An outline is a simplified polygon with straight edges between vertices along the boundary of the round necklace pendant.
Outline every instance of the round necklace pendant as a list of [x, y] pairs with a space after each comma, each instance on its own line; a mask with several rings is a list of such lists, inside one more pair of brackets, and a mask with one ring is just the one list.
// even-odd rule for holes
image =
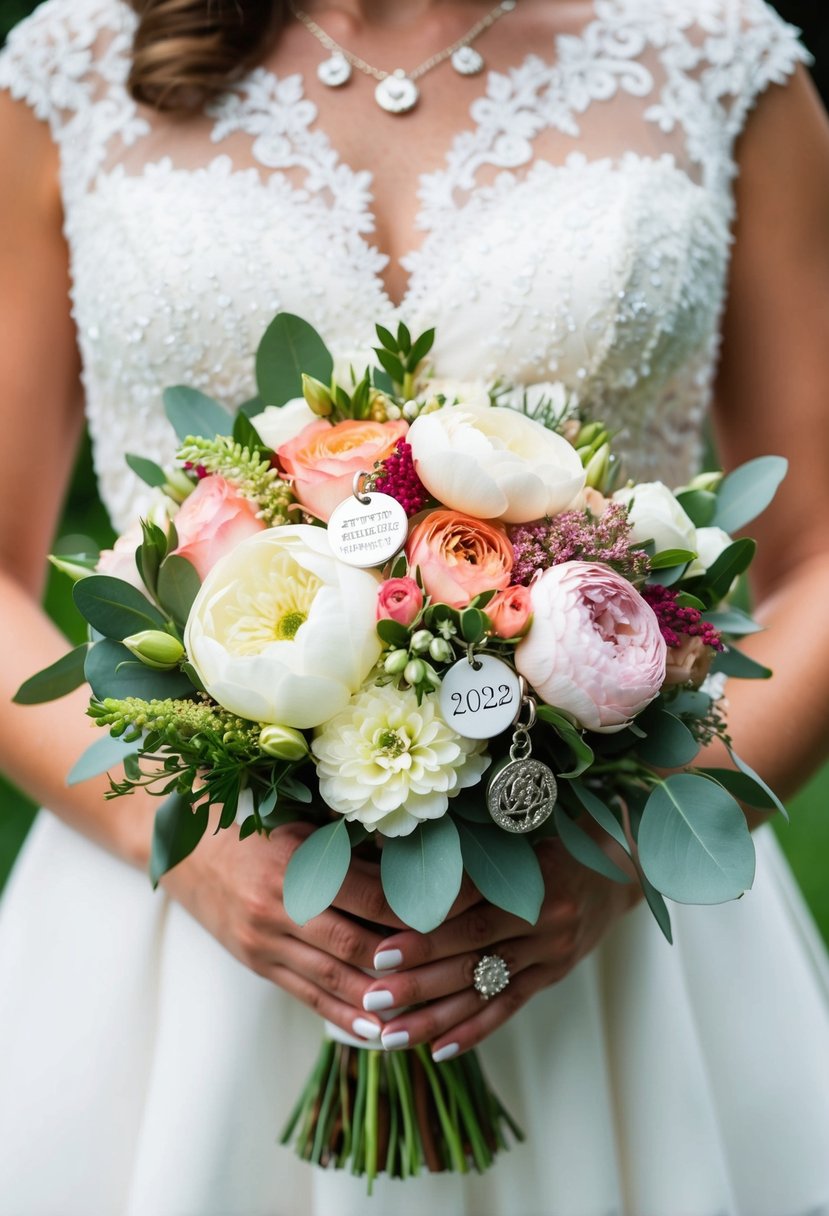
[[380, 107], [387, 112], [394, 114], [407, 112], [414, 108], [419, 98], [419, 90], [414, 81], [410, 79], [402, 69], [398, 69], [379, 82], [375, 90], [375, 98]]
[[554, 775], [546, 765], [534, 759], [527, 758], [510, 761], [497, 771], [490, 780], [487, 789], [487, 807], [492, 818], [499, 827], [514, 834], [527, 834], [545, 822], [552, 813], [557, 797], [557, 785]]
[[320, 64], [317, 70], [318, 79], [325, 85], [334, 88], [344, 85], [350, 80], [352, 73], [351, 66], [343, 54], [335, 52]]
[[462, 46], [451, 55], [451, 65], [457, 73], [464, 76], [471, 76], [479, 74], [485, 66], [485, 62], [481, 54], [470, 45]]

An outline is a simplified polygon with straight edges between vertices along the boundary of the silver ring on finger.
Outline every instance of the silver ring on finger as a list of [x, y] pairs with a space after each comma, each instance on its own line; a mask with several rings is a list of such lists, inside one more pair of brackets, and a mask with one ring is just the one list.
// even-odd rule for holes
[[473, 986], [483, 1000], [487, 1001], [501, 992], [507, 987], [510, 981], [510, 971], [504, 959], [496, 954], [488, 954], [483, 956], [476, 966], [473, 975]]

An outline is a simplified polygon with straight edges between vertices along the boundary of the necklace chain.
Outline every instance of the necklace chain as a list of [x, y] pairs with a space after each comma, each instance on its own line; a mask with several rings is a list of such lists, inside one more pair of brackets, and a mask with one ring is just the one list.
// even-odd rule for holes
[[[410, 81], [417, 80], [475, 40], [503, 16], [515, 8], [517, 0], [502, 0], [499, 4], [472, 26], [467, 33], [447, 47], [405, 74]], [[292, 13], [331, 54], [342, 56], [351, 66], [380, 82], [384, 81], [395, 73], [373, 67], [357, 55], [345, 49], [321, 28], [306, 12], [295, 5], [294, 0], [288, 0], [288, 5]]]

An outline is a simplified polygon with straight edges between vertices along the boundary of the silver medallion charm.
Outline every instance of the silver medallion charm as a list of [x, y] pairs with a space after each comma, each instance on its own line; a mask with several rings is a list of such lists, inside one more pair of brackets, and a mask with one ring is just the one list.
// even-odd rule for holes
[[415, 82], [408, 77], [403, 69], [397, 69], [378, 83], [375, 90], [375, 97], [377, 102], [385, 111], [394, 114], [407, 112], [414, 108], [419, 98], [419, 91]]
[[450, 60], [453, 68], [459, 74], [465, 76], [473, 76], [479, 74], [485, 66], [485, 62], [481, 54], [471, 46], [467, 45], [460, 48], [453, 53]]
[[345, 84], [351, 79], [352, 69], [350, 64], [343, 54], [335, 52], [320, 64], [317, 70], [318, 79], [328, 87], [336, 88]]
[[525, 695], [521, 708], [529, 710], [527, 724], [517, 722], [509, 755], [509, 761], [494, 773], [487, 786], [487, 808], [492, 818], [502, 829], [517, 834], [529, 833], [544, 823], [552, 813], [557, 799], [557, 783], [551, 770], [543, 763], [531, 758], [532, 747], [529, 732], [536, 720], [535, 701]]
[[408, 533], [408, 518], [404, 508], [391, 496], [378, 492], [362, 493], [360, 487], [368, 473], [359, 473], [355, 476], [353, 494], [334, 509], [328, 521], [328, 535], [332, 550], [339, 559], [349, 565], [363, 569], [383, 565], [401, 550], [406, 541]]
[[470, 660], [465, 658], [455, 663], [443, 677], [440, 690], [440, 709], [445, 722], [463, 737], [477, 740], [490, 739], [507, 729], [515, 719], [521, 702], [520, 680], [511, 667], [493, 656], [481, 655]]

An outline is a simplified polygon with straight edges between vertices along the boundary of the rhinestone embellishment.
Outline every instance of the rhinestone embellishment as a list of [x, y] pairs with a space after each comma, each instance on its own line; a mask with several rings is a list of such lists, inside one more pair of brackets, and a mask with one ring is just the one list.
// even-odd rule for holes
[[508, 986], [510, 979], [509, 969], [503, 959], [496, 955], [485, 955], [475, 967], [473, 985], [485, 1001], [501, 992]]

